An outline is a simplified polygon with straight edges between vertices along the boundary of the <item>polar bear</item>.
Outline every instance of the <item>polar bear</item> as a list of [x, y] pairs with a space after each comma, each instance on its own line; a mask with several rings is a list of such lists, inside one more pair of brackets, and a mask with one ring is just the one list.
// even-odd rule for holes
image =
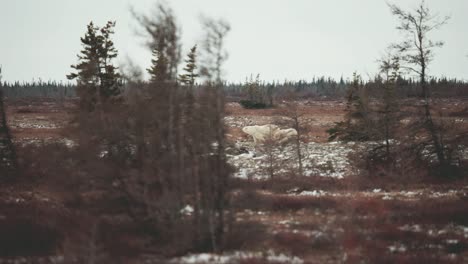
[[264, 141], [275, 139], [276, 132], [279, 130], [278, 126], [274, 125], [264, 125], [262, 126], [247, 126], [242, 129], [243, 132], [249, 135], [253, 138], [255, 144], [262, 143], [266, 142]]
[[258, 126], [247, 126], [242, 129], [243, 132], [253, 137], [255, 144], [263, 143], [269, 140], [280, 143], [283, 143], [295, 136], [297, 136], [297, 132], [294, 128], [284, 129], [279, 129], [279, 126], [268, 124], [270, 125]]
[[297, 130], [293, 128], [288, 128], [290, 129], [281, 129], [275, 132], [275, 139], [280, 143], [282, 143], [286, 142], [292, 138], [297, 136], [298, 135]]

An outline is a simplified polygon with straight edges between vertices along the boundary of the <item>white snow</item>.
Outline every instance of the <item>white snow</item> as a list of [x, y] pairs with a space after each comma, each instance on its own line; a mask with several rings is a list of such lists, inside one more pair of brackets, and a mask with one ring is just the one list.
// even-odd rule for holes
[[447, 239], [446, 242], [448, 244], [458, 244], [459, 242], [459, 240], [455, 239]]
[[194, 208], [192, 206], [188, 205], [185, 206], [185, 207], [180, 210], [180, 212], [181, 214], [189, 216], [193, 214], [194, 210]]
[[[331, 177], [339, 179], [343, 178], [351, 172], [352, 167], [347, 155], [353, 151], [351, 145], [339, 142], [323, 143], [315, 143], [311, 142], [302, 144], [303, 161], [303, 166], [304, 176], [312, 176]], [[246, 178], [247, 171], [251, 175], [253, 179], [266, 179], [269, 177], [268, 172], [268, 155], [261, 148], [257, 148], [255, 153], [252, 149], [249, 152], [238, 155], [228, 155], [228, 162], [238, 170], [233, 177]], [[272, 155], [275, 160], [275, 164], [279, 164], [274, 169], [276, 175], [286, 174], [289, 172], [297, 171], [298, 165], [296, 161], [296, 150], [294, 145], [287, 145], [285, 147], [274, 149]], [[239, 142], [235, 145], [250, 149], [254, 148], [248, 143]]]
[[320, 190], [316, 190], [312, 191], [304, 191], [298, 194], [301, 196], [306, 196], [321, 197], [327, 195], [327, 192]]
[[299, 188], [294, 188], [286, 192], [289, 196], [302, 196], [321, 197], [325, 196], [341, 198], [346, 198], [360, 196], [385, 200], [409, 200], [432, 199], [457, 199], [460, 197], [468, 197], [468, 188], [463, 188], [459, 190], [449, 190], [445, 192], [438, 191], [434, 192], [433, 190], [427, 189], [414, 190], [408, 191], [404, 190], [398, 191], [384, 191], [380, 188], [369, 191], [354, 191], [356, 192], [348, 191], [335, 191], [313, 190], [306, 190], [299, 192]]
[[407, 251], [407, 248], [403, 245], [390, 245], [392, 246], [388, 246], [389, 251], [392, 253], [403, 253]]
[[68, 148], [72, 148], [77, 146], [76, 142], [70, 139], [66, 138], [59, 138], [53, 137], [37, 138], [32, 137], [28, 138], [14, 139], [14, 142], [23, 146], [34, 145], [38, 146], [52, 144], [59, 143], [64, 145], [68, 147]]
[[173, 259], [170, 263], [193, 264], [203, 264], [207, 263], [220, 264], [230, 264], [241, 263], [244, 261], [252, 259], [262, 260], [268, 263], [279, 263], [298, 264], [302, 264], [305, 262], [303, 260], [297, 257], [288, 255], [281, 253], [278, 254], [271, 250], [265, 252], [257, 252], [239, 251], [228, 253], [221, 255], [207, 253], [195, 254]]
[[414, 224], [416, 225], [406, 225], [398, 228], [401, 230], [404, 231], [418, 232], [422, 232], [423, 231], [420, 225]]

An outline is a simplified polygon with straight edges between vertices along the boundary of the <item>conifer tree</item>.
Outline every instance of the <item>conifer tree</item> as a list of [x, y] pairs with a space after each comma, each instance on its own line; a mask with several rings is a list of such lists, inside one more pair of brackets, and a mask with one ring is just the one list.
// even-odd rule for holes
[[367, 165], [367, 169], [375, 168], [384, 166], [385, 170], [380, 172], [385, 173], [388, 169], [392, 169], [395, 164], [394, 150], [393, 149], [392, 144], [396, 138], [396, 131], [400, 124], [399, 121], [399, 104], [396, 97], [395, 91], [397, 87], [400, 76], [400, 65], [398, 56], [387, 54], [380, 62], [380, 75], [378, 76], [379, 84], [378, 88], [381, 93], [381, 96], [378, 101], [376, 108], [372, 110], [375, 120], [374, 124], [373, 135], [377, 141], [372, 144], [367, 145], [366, 149], [365, 158]]
[[109, 21], [101, 30], [102, 43], [99, 54], [102, 59], [101, 80], [101, 90], [102, 96], [106, 99], [120, 94], [121, 82], [121, 76], [118, 72], [118, 68], [112, 64], [112, 60], [118, 56], [118, 52], [115, 47], [111, 37], [114, 33], [116, 22]]
[[151, 63], [151, 67], [146, 71], [150, 74], [150, 78], [151, 82], [161, 82], [168, 81], [169, 79], [167, 60], [165, 57], [164, 53], [159, 51], [158, 49], [154, 49], [152, 53], [153, 59], [152, 57]]
[[115, 22], [109, 22], [101, 29], [95, 26], [93, 22], [89, 23], [84, 37], [81, 38], [83, 49], [78, 57], [80, 63], [70, 66], [77, 71], [66, 76], [71, 80], [77, 80], [77, 92], [80, 99], [80, 103], [81, 109], [89, 111], [94, 111], [97, 105], [101, 106], [113, 97], [119, 95], [121, 86], [120, 75], [117, 71], [119, 69], [112, 64], [112, 60], [117, 57], [118, 53], [111, 38], [115, 26]]
[[195, 71], [197, 67], [196, 65], [196, 61], [197, 53], [196, 55], [197, 49], [197, 45], [196, 45], [191, 48], [190, 52], [187, 56], [186, 65], [184, 69], [183, 70], [187, 73], [179, 75], [179, 81], [185, 85], [190, 86], [188, 87], [193, 87], [195, 83], [195, 79], [200, 76]]
[[399, 58], [395, 56], [388, 60], [381, 65], [381, 70], [386, 71], [390, 70], [391, 72], [389, 75], [387, 72], [386, 81], [383, 87], [384, 91], [383, 90], [382, 106], [380, 112], [384, 117], [380, 120], [381, 125], [377, 126], [383, 128], [383, 136], [385, 143], [385, 155], [387, 160], [391, 157], [390, 148], [390, 141], [394, 136], [396, 127], [398, 124], [398, 119], [397, 115], [398, 111], [398, 103], [395, 96], [395, 89], [398, 84], [398, 80], [400, 75], [400, 67]]
[[265, 108], [268, 106], [272, 106], [273, 102], [272, 94], [274, 86], [269, 86], [267, 87], [261, 83], [259, 73], [254, 80], [253, 76], [251, 76], [249, 81], [247, 78], [244, 88], [244, 92], [247, 97], [247, 100], [241, 100], [240, 103], [244, 108]]
[[357, 73], [354, 73], [352, 83], [348, 91], [345, 120], [340, 122], [335, 123], [335, 126], [327, 131], [329, 134], [329, 140], [331, 141], [336, 139], [340, 139], [346, 141], [364, 141], [369, 140], [373, 136], [370, 112], [368, 98], [366, 91], [361, 78]]

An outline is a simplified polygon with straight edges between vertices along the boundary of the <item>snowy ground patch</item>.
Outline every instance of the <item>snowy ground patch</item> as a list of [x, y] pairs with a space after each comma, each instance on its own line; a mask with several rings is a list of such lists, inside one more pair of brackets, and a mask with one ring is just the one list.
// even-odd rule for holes
[[[268, 173], [268, 160], [273, 157], [275, 160], [275, 164], [281, 164], [275, 168], [274, 172], [277, 176], [286, 173], [296, 171], [298, 166], [295, 146], [294, 148], [293, 143], [283, 147], [273, 149], [272, 156], [261, 147], [255, 148], [247, 143], [237, 142], [236, 146], [246, 148], [250, 152], [237, 155], [228, 155], [228, 162], [238, 170], [233, 176], [239, 178], [266, 179], [269, 177]], [[331, 177], [340, 179], [343, 178], [351, 172], [352, 166], [347, 156], [353, 151], [353, 144], [337, 142], [325, 143], [318, 143], [310, 142], [302, 144], [303, 166], [304, 176], [312, 176]]]
[[437, 191], [429, 189], [404, 190], [398, 191], [384, 191], [381, 189], [374, 189], [370, 191], [335, 191], [313, 190], [307, 190], [299, 191], [299, 188], [292, 189], [287, 192], [289, 196], [298, 196], [321, 197], [351, 198], [354, 197], [365, 197], [386, 200], [412, 200], [435, 199], [456, 199], [468, 197], [468, 187], [466, 186], [457, 190]]
[[79, 144], [73, 140], [66, 138], [47, 137], [45, 138], [28, 138], [14, 139], [14, 142], [23, 146], [33, 145], [38, 146], [40, 146], [52, 144], [62, 144], [70, 148], [76, 147]]
[[231, 264], [242, 263], [249, 260], [261, 260], [266, 262], [264, 263], [273, 263], [277, 264], [281, 263], [296, 264], [302, 264], [305, 262], [299, 258], [294, 256], [290, 256], [282, 253], [278, 254], [271, 250], [267, 252], [242, 252], [240, 251], [236, 252], [228, 253], [221, 255], [205, 253], [199, 254], [195, 254], [174, 259], [169, 263], [194, 264], [204, 264], [208, 263], [219, 264]]

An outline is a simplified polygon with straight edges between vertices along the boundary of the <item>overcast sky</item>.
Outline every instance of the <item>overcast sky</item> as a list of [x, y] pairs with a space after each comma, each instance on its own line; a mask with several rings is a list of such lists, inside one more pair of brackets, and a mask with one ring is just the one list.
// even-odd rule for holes
[[[242, 81], [251, 74], [259, 73], [264, 80], [310, 80], [313, 76], [350, 77], [355, 70], [363, 76], [375, 75], [377, 69], [376, 62], [389, 43], [399, 40], [400, 36], [395, 28], [397, 21], [391, 14], [385, 0], [195, 0], [167, 0], [174, 10], [182, 29], [184, 53], [200, 39], [201, 31], [198, 20], [201, 14], [224, 18], [231, 23], [232, 29], [227, 40], [227, 47], [230, 57], [225, 66], [226, 78], [231, 81]], [[148, 67], [151, 53], [141, 44], [145, 41], [134, 34], [136, 24], [128, 10], [132, 6], [138, 11], [147, 12], [156, 4], [154, 0], [0, 0], [0, 63], [3, 67], [4, 81], [27, 81], [40, 78], [44, 80], [66, 80], [65, 76], [71, 71], [70, 65], [77, 62], [76, 55], [81, 50], [80, 38], [84, 33], [90, 20], [101, 26], [108, 20], [117, 20], [115, 40], [119, 53], [118, 64], [124, 63], [127, 56], [144, 68]], [[468, 80], [468, 0], [426, 0], [430, 7], [441, 14], [452, 16], [451, 21], [432, 37], [437, 40], [444, 40], [447, 44], [439, 51], [430, 69], [430, 75], [462, 78]], [[404, 8], [414, 8], [419, 0], [392, 0]]]

